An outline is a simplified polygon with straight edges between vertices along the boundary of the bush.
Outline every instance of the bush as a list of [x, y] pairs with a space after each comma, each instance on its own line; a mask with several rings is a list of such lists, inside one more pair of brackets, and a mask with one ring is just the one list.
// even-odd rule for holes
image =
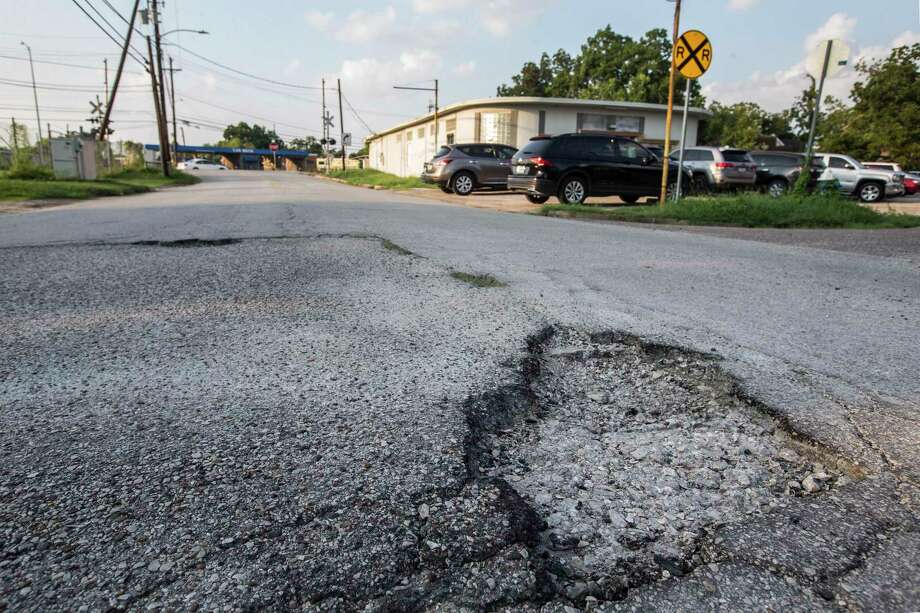
[[24, 153], [18, 153], [13, 160], [10, 170], [7, 175], [9, 179], [32, 180], [54, 180], [54, 175], [52, 170], [47, 167], [37, 165], [32, 160], [30, 154]]

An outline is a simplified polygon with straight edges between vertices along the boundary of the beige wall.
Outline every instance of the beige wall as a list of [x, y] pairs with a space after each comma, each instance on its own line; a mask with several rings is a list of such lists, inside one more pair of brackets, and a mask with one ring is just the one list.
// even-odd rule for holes
[[[608, 111], [601, 108], [589, 107], [584, 108], [552, 105], [541, 107], [535, 105], [502, 107], [490, 105], [462, 110], [439, 117], [439, 136], [437, 145], [430, 130], [431, 120], [373, 140], [370, 144], [368, 166], [380, 170], [401, 176], [416, 176], [422, 172], [424, 163], [432, 157], [437, 148], [447, 142], [447, 125], [450, 120], [456, 120], [456, 127], [453, 131], [455, 143], [477, 142], [477, 114], [492, 111], [515, 111], [516, 117], [513, 142], [507, 144], [520, 148], [539, 133], [539, 117], [541, 109], [546, 112], [544, 133], [558, 134], [578, 131], [578, 112], [636, 116], [644, 118], [643, 133], [636, 138], [642, 142], [663, 143], [665, 136], [665, 113], [658, 111]], [[680, 140], [682, 112], [676, 108], [672, 122], [671, 139], [675, 146]], [[699, 122], [699, 118], [691, 117], [688, 121], [687, 141], [689, 145], [696, 145]], [[423, 124], [426, 128], [421, 142], [419, 141], [418, 130]], [[412, 131], [412, 139], [407, 141], [408, 131]]]

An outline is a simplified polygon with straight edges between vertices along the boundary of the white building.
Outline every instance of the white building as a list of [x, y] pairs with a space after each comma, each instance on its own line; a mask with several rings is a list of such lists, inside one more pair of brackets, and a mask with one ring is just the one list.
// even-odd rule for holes
[[[433, 113], [395, 126], [369, 137], [369, 167], [401, 176], [419, 175], [422, 171], [424, 163], [432, 157], [439, 146], [446, 144], [480, 142], [505, 144], [520, 148], [534, 136], [579, 132], [599, 132], [632, 137], [647, 144], [664, 144], [667, 105], [631, 102], [530, 97], [501, 97], [466, 101], [453, 104], [438, 110], [438, 142], [435, 144], [435, 129]], [[687, 146], [696, 145], [700, 120], [710, 116], [708, 111], [698, 108], [690, 108], [687, 133]], [[679, 143], [683, 108], [675, 107], [671, 135], [672, 148]]]

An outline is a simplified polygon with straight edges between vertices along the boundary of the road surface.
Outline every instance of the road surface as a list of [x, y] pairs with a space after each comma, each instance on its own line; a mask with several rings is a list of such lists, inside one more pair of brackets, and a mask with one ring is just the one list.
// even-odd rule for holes
[[[195, 186], [0, 217], [1, 331], [7, 346], [0, 363], [3, 470], [0, 474], [1, 602], [12, 609], [221, 607], [418, 609], [440, 606], [539, 609], [698, 606], [712, 596], [705, 573], [716, 576], [721, 598], [750, 597], [790, 610], [843, 605], [869, 610], [917, 607], [916, 568], [890, 570], [898, 559], [920, 559], [914, 511], [920, 472], [920, 254], [901, 247], [871, 255], [720, 235], [499, 213], [280, 173], [212, 173]], [[470, 403], [519, 381], [543, 348], [547, 329], [614, 334], [647, 347], [635, 360], [655, 361], [655, 343], [702, 354], [737, 384], [732, 394], [773, 419], [793, 447], [819, 465], [839, 487], [746, 512], [776, 511], [732, 533], [735, 517], [711, 522], [728, 526], [705, 561], [698, 552], [655, 575], [637, 573], [619, 587], [538, 563], [532, 555], [550, 523], [522, 487], [472, 470], [468, 459], [485, 433], [470, 416]], [[847, 538], [809, 545], [803, 532], [777, 537], [791, 544], [787, 567], [739, 553], [782, 531], [769, 523], [784, 513], [817, 513], [845, 522]], [[506, 287], [477, 288], [450, 277], [451, 271], [491, 275]], [[824, 552], [805, 566], [798, 546]]]

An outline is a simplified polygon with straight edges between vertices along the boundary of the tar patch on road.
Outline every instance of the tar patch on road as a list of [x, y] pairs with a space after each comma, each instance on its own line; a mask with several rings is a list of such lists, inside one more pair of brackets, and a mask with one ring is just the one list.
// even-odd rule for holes
[[243, 242], [241, 239], [226, 238], [214, 239], [203, 239], [193, 238], [191, 239], [185, 239], [166, 241], [138, 241], [127, 244], [139, 246], [153, 246], [171, 248], [194, 248], [233, 245]]
[[458, 271], [454, 271], [450, 273], [453, 278], [477, 287], [483, 288], [498, 287], [503, 287], [507, 285], [493, 276], [488, 274], [474, 274]]

